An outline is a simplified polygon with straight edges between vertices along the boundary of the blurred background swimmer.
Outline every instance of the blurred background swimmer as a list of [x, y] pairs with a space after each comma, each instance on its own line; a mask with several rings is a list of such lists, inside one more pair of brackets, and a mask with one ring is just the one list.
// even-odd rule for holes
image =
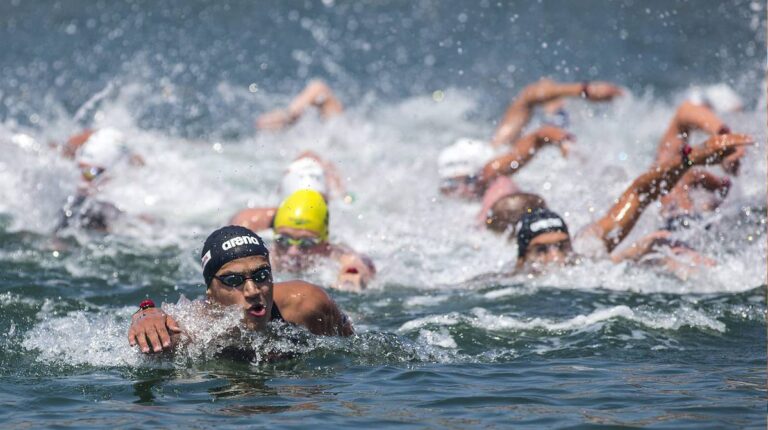
[[262, 130], [279, 130], [289, 126], [297, 122], [306, 112], [311, 107], [317, 108], [318, 112], [323, 119], [328, 119], [338, 115], [344, 111], [344, 107], [326, 83], [320, 80], [313, 80], [290, 102], [287, 108], [274, 110], [261, 115], [256, 119], [256, 128]]
[[[712, 137], [696, 148], [685, 147], [676, 160], [669, 160], [659, 165], [655, 165], [636, 179], [632, 183], [603, 217], [582, 229], [576, 236], [572, 244], [570, 233], [564, 220], [557, 214], [547, 209], [537, 209], [523, 217], [517, 226], [518, 256], [516, 266], [518, 272], [539, 273], [547, 268], [574, 262], [574, 250], [580, 255], [594, 258], [609, 257], [615, 262], [626, 260], [637, 260], [658, 245], [657, 236], [634, 244], [628, 249], [617, 253], [613, 252], [635, 226], [645, 208], [675, 185], [692, 166], [717, 164], [740, 148], [752, 144], [753, 140], [749, 136], [734, 134], [725, 134]], [[696, 257], [695, 262], [709, 264], [712, 260]], [[682, 252], [683, 248], [678, 246], [678, 250]]]
[[325, 199], [319, 191], [308, 189], [302, 189], [295, 192], [286, 198], [276, 210], [265, 209], [259, 214], [255, 211], [240, 217], [233, 218], [232, 224], [257, 227], [261, 229], [272, 228], [274, 235], [273, 264], [281, 270], [301, 273], [309, 270], [328, 259], [335, 260], [340, 266], [336, 280], [330, 287], [350, 291], [363, 291], [374, 277], [376, 270], [370, 258], [353, 250], [347, 246], [329, 242], [329, 210]]

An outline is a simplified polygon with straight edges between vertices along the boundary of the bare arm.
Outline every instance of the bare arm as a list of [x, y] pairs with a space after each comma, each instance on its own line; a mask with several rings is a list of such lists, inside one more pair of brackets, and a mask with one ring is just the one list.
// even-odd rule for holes
[[677, 110], [668, 128], [658, 146], [657, 153], [656, 163], [660, 164], [667, 161], [677, 159], [683, 146], [687, 144], [690, 133], [695, 130], [701, 130], [710, 135], [730, 133], [729, 129], [719, 117], [709, 108], [688, 102], [684, 102]]
[[349, 336], [355, 333], [353, 327], [349, 320], [336, 304], [321, 287], [302, 281], [289, 281], [275, 285], [274, 298], [284, 318], [288, 322], [306, 327], [312, 334], [328, 336]]
[[647, 206], [674, 187], [691, 165], [703, 165], [717, 163], [740, 147], [752, 144], [753, 140], [749, 136], [736, 134], [713, 136], [699, 147], [693, 148], [688, 157], [690, 165], [682, 162], [682, 154], [676, 160], [672, 160], [660, 165], [655, 166], [638, 177], [620, 197], [606, 215], [587, 228], [590, 233], [598, 235], [610, 252], [629, 234]]
[[66, 158], [74, 158], [77, 151], [91, 136], [95, 132], [92, 130], [85, 130], [78, 134], [71, 136], [64, 145], [62, 149], [62, 155]]
[[245, 227], [253, 231], [259, 231], [271, 228], [274, 217], [276, 212], [276, 208], [253, 208], [251, 209], [245, 209], [239, 212], [232, 217], [229, 222], [230, 224]]
[[283, 109], [272, 111], [262, 115], [257, 119], [256, 124], [257, 128], [268, 130], [276, 130], [281, 129], [297, 121], [309, 107], [316, 107], [319, 111], [321, 116], [326, 119], [339, 114], [343, 112], [343, 105], [335, 95], [327, 84], [319, 80], [313, 80], [292, 100], [287, 109]]
[[592, 101], [601, 101], [610, 100], [623, 92], [618, 87], [609, 83], [601, 82], [575, 83], [558, 83], [549, 79], [543, 79], [525, 87], [507, 109], [491, 141], [494, 147], [511, 143], [518, 139], [524, 126], [529, 122], [535, 107], [565, 97], [584, 97]]
[[536, 131], [523, 137], [517, 141], [511, 151], [495, 158], [487, 163], [483, 169], [481, 175], [481, 179], [483, 183], [488, 184], [498, 176], [514, 174], [521, 168], [531, 160], [538, 150], [545, 146], [550, 144], [559, 146], [564, 156], [567, 156], [568, 148], [567, 142], [575, 140], [573, 136], [565, 131], [559, 128], [551, 126], [543, 126]]

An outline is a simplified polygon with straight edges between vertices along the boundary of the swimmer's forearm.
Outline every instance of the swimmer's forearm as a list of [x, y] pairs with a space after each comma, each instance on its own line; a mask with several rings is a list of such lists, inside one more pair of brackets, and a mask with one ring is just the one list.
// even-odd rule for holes
[[600, 228], [602, 239], [608, 251], [612, 252], [615, 248], [629, 233], [636, 224], [645, 208], [662, 194], [668, 192], [679, 180], [689, 167], [682, 163], [668, 162], [661, 166], [655, 167], [638, 177], [628, 188], [604, 217], [597, 222]]
[[704, 106], [694, 104], [690, 102], [685, 102], [678, 108], [673, 122], [679, 133], [684, 133], [696, 129], [701, 130], [711, 135], [720, 134], [728, 133], [728, 128], [722, 120], [710, 109]]
[[316, 106], [319, 110], [322, 116], [326, 118], [341, 113], [344, 107], [325, 82], [316, 80], [309, 83], [305, 89], [290, 103], [288, 110], [292, 118], [299, 118], [309, 106]]

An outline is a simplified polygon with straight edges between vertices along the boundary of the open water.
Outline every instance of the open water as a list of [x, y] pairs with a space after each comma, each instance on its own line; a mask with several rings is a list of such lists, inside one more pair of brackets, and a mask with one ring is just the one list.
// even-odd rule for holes
[[[765, 3], [756, 1], [475, 1], [258, 1], [7, 1], [0, 2], [0, 420], [6, 428], [240, 428], [389, 428], [764, 428], [766, 424], [766, 190]], [[542, 194], [576, 231], [603, 213], [632, 180], [652, 163], [657, 142], [690, 86], [727, 82], [745, 98], [745, 110], [724, 116], [731, 128], [757, 138], [722, 208], [682, 237], [719, 263], [684, 280], [647, 267], [593, 261], [536, 278], [502, 277], [470, 282], [477, 275], [502, 272], [514, 265], [515, 246], [472, 225], [479, 204], [446, 199], [437, 194], [436, 154], [461, 135], [488, 139], [506, 104], [520, 88], [544, 75], [566, 81], [606, 79], [627, 87], [628, 95], [605, 106], [569, 101], [570, 129], [578, 140], [568, 160], [546, 149], [516, 177], [522, 187]], [[280, 171], [305, 148], [321, 152], [338, 165], [355, 200], [332, 202], [331, 236], [371, 255], [379, 269], [378, 279], [364, 294], [331, 292], [353, 319], [359, 335], [346, 339], [315, 338], [290, 327], [274, 327], [269, 339], [247, 335], [238, 342], [273, 346], [297, 354], [293, 360], [247, 363], [216, 358], [217, 336], [238, 322], [233, 314], [214, 321], [195, 318], [193, 300], [205, 293], [197, 260], [204, 237], [244, 206], [276, 205]], [[77, 185], [77, 170], [46, 147], [86, 127], [117, 126], [148, 165], [116, 171], [102, 195], [131, 215], [109, 236], [70, 231], [55, 244], [51, 235], [58, 209]], [[126, 329], [138, 301], [148, 296], [165, 303], [202, 341], [172, 357], [143, 357], [127, 345]], [[327, 123], [311, 115], [283, 133], [256, 133], [251, 123], [258, 113], [283, 105], [313, 76], [326, 80], [346, 103], [347, 114]], [[650, 206], [630, 239], [652, 231], [661, 224], [657, 205]], [[333, 278], [332, 266], [306, 276], [326, 287]], [[11, 137], [19, 131], [33, 136], [39, 144], [15, 144]], [[149, 226], [137, 218], [143, 213], [158, 220]]]

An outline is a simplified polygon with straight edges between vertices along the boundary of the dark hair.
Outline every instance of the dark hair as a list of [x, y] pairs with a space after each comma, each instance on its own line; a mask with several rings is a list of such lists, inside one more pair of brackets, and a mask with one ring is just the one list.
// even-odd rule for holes
[[516, 193], [501, 198], [495, 202], [486, 215], [486, 225], [488, 229], [500, 233], [509, 232], [510, 238], [515, 237], [515, 231], [516, 225], [525, 215], [533, 212], [534, 210], [546, 208], [546, 204], [543, 198], [535, 194], [527, 193]]

